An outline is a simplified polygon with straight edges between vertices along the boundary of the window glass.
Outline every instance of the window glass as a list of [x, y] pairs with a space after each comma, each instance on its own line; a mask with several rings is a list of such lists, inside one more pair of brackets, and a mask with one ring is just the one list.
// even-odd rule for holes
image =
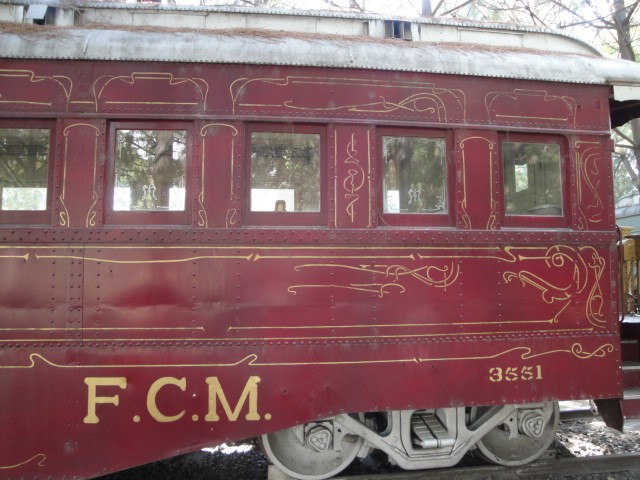
[[562, 216], [562, 182], [560, 145], [551, 143], [503, 142], [502, 145], [504, 168], [504, 186], [506, 206], [506, 213], [510, 215], [539, 215]]
[[320, 212], [320, 135], [276, 132], [251, 132], [251, 212]]
[[50, 133], [48, 129], [38, 129], [0, 128], [0, 184], [1, 210], [45, 211], [47, 207], [47, 192]]
[[384, 213], [402, 213], [419, 214], [432, 213], [446, 213], [448, 208], [447, 204], [446, 173], [446, 146], [445, 139], [439, 138], [384, 136], [382, 140], [383, 153]]
[[113, 211], [184, 211], [186, 194], [185, 185], [186, 147], [187, 132], [183, 130], [117, 130], [116, 137], [115, 172]]

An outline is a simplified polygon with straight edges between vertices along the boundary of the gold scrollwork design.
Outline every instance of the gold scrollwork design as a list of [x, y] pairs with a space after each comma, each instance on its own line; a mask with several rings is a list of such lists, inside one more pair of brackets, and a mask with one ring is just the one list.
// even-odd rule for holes
[[[576, 156], [577, 193], [578, 199], [577, 203], [579, 212], [577, 226], [578, 230], [583, 230], [587, 228], [587, 223], [595, 224], [603, 221], [604, 205], [598, 191], [600, 184], [600, 175], [599, 164], [602, 159], [601, 150], [598, 142], [586, 142], [578, 141], [575, 144]], [[589, 191], [591, 197], [588, 204], [585, 199], [586, 195], [585, 189]], [[591, 145], [582, 150], [582, 145]]]
[[347, 156], [343, 163], [352, 167], [347, 169], [347, 176], [343, 182], [343, 187], [346, 192], [344, 195], [345, 199], [348, 203], [346, 207], [347, 214], [353, 223], [355, 219], [355, 210], [354, 205], [360, 198], [357, 192], [364, 186], [365, 178], [365, 172], [356, 156], [357, 154], [355, 134], [352, 132], [351, 141], [348, 143], [346, 152]]
[[401, 265], [382, 266], [378, 265], [363, 265], [359, 266], [330, 264], [307, 264], [295, 266], [294, 270], [299, 271], [310, 268], [336, 269], [347, 269], [383, 277], [392, 280], [386, 282], [335, 284], [301, 284], [288, 287], [289, 293], [296, 294], [298, 289], [309, 288], [335, 288], [375, 293], [380, 299], [394, 289], [399, 293], [404, 293], [407, 289], [401, 282], [406, 278], [410, 277], [422, 283], [432, 287], [444, 289], [456, 282], [460, 272], [458, 263], [452, 263], [441, 267], [429, 265], [412, 268]]
[[384, 284], [378, 283], [360, 284], [352, 283], [348, 285], [333, 284], [303, 285], [295, 285], [288, 287], [289, 293], [296, 294], [298, 289], [307, 288], [330, 288], [350, 290], [370, 293], [374, 293], [377, 297], [381, 298], [390, 293], [393, 288], [397, 289], [400, 293], [404, 293], [405, 289], [403, 286], [395, 283], [388, 283]]
[[616, 349], [609, 343], [601, 345], [591, 352], [586, 351], [581, 343], [574, 343], [570, 349], [557, 349], [534, 353], [531, 347], [525, 346], [516, 347], [491, 355], [459, 357], [425, 358], [418, 358], [419, 363], [428, 362], [434, 362], [460, 360], [470, 361], [473, 360], [486, 360], [499, 358], [517, 352], [521, 352], [520, 357], [521, 360], [527, 360], [555, 354], [568, 353], [579, 359], [584, 360], [592, 358], [602, 358], [611, 353]]
[[[576, 342], [568, 349], [558, 349], [539, 352], [534, 352], [531, 347], [525, 346], [514, 347], [506, 350], [491, 354], [473, 356], [447, 357], [433, 357], [387, 358], [361, 359], [357, 360], [297, 361], [276, 362], [260, 361], [257, 354], [250, 354], [236, 361], [224, 363], [189, 364], [106, 364], [64, 365], [57, 364], [38, 354], [32, 353], [29, 357], [31, 365], [21, 366], [0, 366], [0, 369], [29, 369], [35, 367], [37, 359], [52, 367], [68, 369], [117, 368], [156, 368], [160, 367], [173, 368], [200, 368], [223, 367], [237, 367], [241, 365], [262, 367], [283, 366], [305, 366], [312, 365], [323, 366], [369, 364], [415, 363], [461, 361], [478, 361], [494, 359], [519, 352], [521, 360], [527, 360], [550, 355], [569, 354], [580, 360], [586, 360], [594, 358], [603, 358], [615, 351], [614, 346], [609, 343], [603, 344], [591, 351], [587, 351], [582, 344]], [[15, 468], [31, 461], [38, 456], [34, 456], [26, 462], [10, 467], [0, 467], [1, 468]]]
[[228, 227], [236, 225], [239, 221], [238, 216], [238, 211], [236, 208], [232, 208], [227, 211], [226, 218], [226, 226]]
[[[444, 105], [437, 96], [425, 93], [423, 94], [414, 94], [395, 102], [388, 100], [383, 96], [379, 96], [377, 101], [365, 103], [349, 105], [339, 107], [313, 108], [313, 110], [330, 111], [345, 109], [351, 112], [386, 113], [390, 113], [399, 110], [421, 113], [427, 113], [435, 115], [446, 111]], [[290, 101], [286, 101], [283, 106], [292, 109], [307, 110], [308, 108], [297, 106]], [[439, 116], [438, 120], [443, 120]]]
[[588, 359], [594, 357], [600, 358], [604, 357], [608, 354], [612, 353], [615, 349], [612, 344], [606, 344], [602, 345], [593, 351], [591, 352], [586, 352], [581, 344], [576, 343], [571, 346], [571, 353], [576, 357], [582, 359]]
[[515, 279], [519, 279], [523, 285], [527, 284], [536, 288], [541, 291], [542, 298], [545, 303], [550, 304], [558, 300], [568, 300], [571, 296], [568, 291], [571, 287], [566, 285], [564, 288], [554, 285], [538, 276], [526, 271], [522, 271], [520, 272], [504, 272], [503, 277], [505, 283], [509, 283]]
[[208, 228], [208, 218], [205, 206], [204, 205], [204, 190], [201, 190], [198, 195], [197, 199], [198, 199], [199, 206], [197, 215], [199, 220], [197, 222], [199, 227]]
[[493, 185], [494, 178], [493, 171], [494, 163], [493, 163], [495, 152], [495, 143], [484, 137], [475, 136], [466, 138], [460, 141], [460, 146], [462, 161], [462, 187], [463, 191], [462, 198], [460, 205], [461, 209], [461, 221], [463, 229], [471, 229], [472, 227], [470, 214], [468, 212], [467, 177], [467, 164], [465, 143], [474, 140], [484, 141], [487, 145], [489, 155], [488, 156], [489, 201], [490, 209], [485, 228], [488, 230], [495, 230], [497, 227], [497, 213], [498, 203], [495, 199]]
[[547, 249], [543, 256], [534, 256], [518, 255], [519, 260], [543, 260], [548, 268], [560, 268], [567, 267], [572, 269], [572, 275], [566, 285], [553, 284], [549, 279], [554, 277], [550, 275], [545, 279], [529, 270], [507, 271], [503, 273], [504, 283], [509, 283], [516, 279], [520, 280], [523, 286], [529, 285], [539, 290], [543, 301], [549, 305], [557, 301], [564, 302], [569, 302], [574, 295], [583, 293], [590, 284], [585, 309], [585, 314], [588, 320], [593, 326], [601, 328], [605, 326], [606, 322], [602, 311], [604, 299], [601, 288], [600, 283], [606, 262], [593, 247], [581, 247], [577, 249], [569, 246], [557, 245]]
[[37, 353], [33, 353], [29, 355], [29, 365], [18, 365], [0, 366], [0, 369], [31, 369], [37, 367], [36, 359], [44, 364], [52, 367], [66, 369], [114, 368], [154, 368], [161, 367], [176, 368], [199, 367], [207, 368], [214, 367], [235, 367], [243, 364], [250, 365], [254, 365], [257, 361], [259, 357], [255, 354], [250, 354], [236, 361], [219, 363], [206, 363], [202, 364], [198, 363], [190, 364], [77, 364], [63, 365], [56, 363]]
[[29, 253], [22, 255], [0, 255], [0, 259], [21, 259], [25, 261], [28, 261], [29, 259]]
[[[565, 123], [569, 125], [575, 125], [576, 120], [577, 104], [576, 100], [572, 97], [566, 96], [555, 96], [544, 90], [516, 89], [512, 91], [498, 92], [490, 92], [485, 95], [485, 106], [488, 116], [491, 121], [502, 120], [528, 121], [533, 120]], [[554, 112], [550, 116], [530, 115], [526, 116], [521, 114], [522, 103], [527, 100], [534, 101]]]
[[14, 465], [8, 465], [6, 466], [0, 465], [0, 470], [5, 470], [18, 468], [28, 464], [36, 460], [39, 467], [43, 467], [47, 458], [45, 454], [39, 453], [34, 455], [30, 458], [24, 461]]
[[94, 125], [87, 123], [78, 123], [67, 126], [63, 131], [63, 135], [65, 140], [64, 151], [63, 177], [62, 182], [62, 190], [59, 199], [63, 211], [59, 211], [60, 226], [66, 227], [70, 227], [70, 216], [65, 201], [67, 184], [66, 180], [67, 174], [68, 140], [71, 129], [81, 127], [88, 127], [94, 130], [95, 138], [93, 152], [93, 168], [92, 191], [92, 202], [87, 212], [85, 222], [85, 227], [94, 227], [97, 214], [96, 208], [99, 198], [97, 191], [97, 175], [98, 153], [98, 138], [100, 134], [99, 128]]
[[92, 194], [93, 201], [90, 207], [86, 217], [86, 227], [94, 227], [96, 224], [95, 220], [97, 216], [97, 212], [95, 208], [97, 204], [99, 198], [95, 190]]
[[203, 260], [238, 259], [249, 261], [253, 259], [254, 254], [251, 253], [247, 255], [202, 255], [176, 258], [145, 260], [138, 259], [134, 260], [116, 259], [101, 257], [96, 257], [73, 255], [35, 255], [35, 259], [66, 259], [79, 260], [87, 262], [96, 262], [114, 264], [132, 265], [141, 264], [160, 264], [183, 263], [193, 262]]
[[[350, 112], [389, 113], [399, 110], [416, 113], [428, 113], [434, 115], [438, 121], [448, 121], [447, 109], [461, 111], [463, 119], [466, 118], [466, 100], [463, 90], [440, 88], [434, 84], [418, 82], [393, 82], [377, 80], [369, 80], [353, 78], [309, 77], [288, 76], [280, 78], [239, 78], [230, 84], [230, 91], [234, 112], [238, 107], [259, 108], [268, 108], [279, 107], [294, 110], [321, 112], [334, 112], [342, 110]], [[288, 88], [295, 85], [312, 86], [317, 89], [324, 87], [341, 86], [346, 89], [350, 87], [356, 92], [362, 92], [364, 88], [378, 88], [382, 90], [394, 88], [396, 92], [419, 90], [398, 100], [390, 100], [381, 94], [373, 101], [369, 100], [344, 104], [333, 103], [327, 106], [296, 104], [294, 100], [285, 100], [278, 104], [268, 103], [239, 103], [239, 99], [246, 97], [247, 91], [254, 82], [278, 88]], [[300, 97], [306, 100], [312, 97], [306, 96]]]
[[586, 252], [590, 252], [587, 263], [588, 268], [593, 272], [595, 278], [590, 289], [586, 306], [586, 313], [589, 320], [594, 326], [603, 327], [607, 324], [602, 310], [604, 306], [604, 297], [600, 285], [600, 280], [604, 271], [606, 263], [604, 259], [591, 247], [582, 247], [581, 251]]
[[[18, 70], [0, 69], [0, 77], [21, 78], [26, 79], [29, 83], [34, 84], [40, 83], [46, 81], [52, 81], [58, 85], [63, 90], [68, 108], [73, 87], [73, 82], [70, 77], [61, 75], [47, 76], [36, 75], [35, 71], [29, 70]], [[25, 100], [7, 99], [7, 94], [0, 95], [0, 104], [15, 104], [34, 105], [51, 107], [53, 102], [41, 102]], [[30, 91], [26, 88], [18, 90], [11, 93], [19, 93], [16, 91]]]
[[[208, 133], [210, 128], [215, 127], [225, 127], [230, 129], [232, 134], [230, 161], [230, 201], [232, 204], [235, 200], [235, 192], [234, 181], [235, 175], [234, 171], [235, 149], [235, 138], [238, 134], [237, 128], [230, 124], [218, 123], [210, 123], [203, 126], [200, 131], [200, 136], [205, 137]], [[197, 198], [199, 203], [198, 216], [198, 227], [208, 228], [208, 217], [205, 206], [205, 166], [207, 162], [206, 147], [205, 149], [206, 142], [202, 141], [202, 146], [201, 168], [200, 177], [200, 191]], [[234, 218], [232, 223], [230, 223], [229, 212], [227, 212], [227, 218], [226, 227], [236, 224]]]
[[171, 87], [190, 83], [199, 98], [189, 102], [181, 101], [160, 101], [106, 100], [107, 104], [149, 105], [196, 106], [201, 105], [203, 112], [207, 102], [207, 98], [209, 90], [209, 85], [207, 81], [201, 78], [176, 78], [172, 73], [166, 72], [133, 72], [129, 75], [117, 76], [109, 75], [105, 75], [98, 78], [93, 85], [93, 92], [96, 111], [107, 87], [113, 82], [121, 82], [128, 85], [134, 85], [138, 82], [149, 81], [156, 81], [165, 82]]
[[69, 215], [68, 210], [64, 202], [64, 201], [63, 197], [60, 197], [59, 200], [62, 206], [63, 210], [59, 212], [59, 220], [60, 226], [64, 227], [68, 227], [69, 225]]

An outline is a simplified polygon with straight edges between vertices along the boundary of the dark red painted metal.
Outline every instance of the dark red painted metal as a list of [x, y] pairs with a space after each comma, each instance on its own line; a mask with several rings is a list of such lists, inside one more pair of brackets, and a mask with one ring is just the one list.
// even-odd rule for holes
[[[0, 260], [0, 430], [17, 433], [0, 439], [0, 477], [93, 476], [229, 440], [241, 439], [342, 412], [520, 403], [589, 397], [614, 398], [622, 394], [617, 304], [618, 271], [612, 203], [607, 88], [499, 79], [285, 67], [4, 61], [0, 84], [0, 122], [50, 121], [54, 134], [50, 209], [35, 223], [2, 222]], [[137, 125], [188, 125], [190, 141], [187, 213], [177, 218], [110, 212], [112, 125], [135, 121]], [[247, 215], [247, 130], [293, 124], [323, 132], [323, 212], [310, 227], [293, 215], [270, 225], [270, 218]], [[444, 223], [427, 218], [386, 221], [381, 213], [380, 132], [435, 129], [448, 137], [450, 212]], [[518, 138], [560, 138], [563, 143], [566, 209], [561, 220], [530, 216], [510, 225], [502, 211], [499, 141], [511, 133]]]

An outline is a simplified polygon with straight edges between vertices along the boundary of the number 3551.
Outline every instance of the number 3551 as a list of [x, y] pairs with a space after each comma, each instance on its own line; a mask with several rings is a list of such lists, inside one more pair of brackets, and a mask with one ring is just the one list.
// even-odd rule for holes
[[512, 382], [523, 381], [542, 380], [542, 369], [541, 365], [533, 365], [535, 366], [511, 367], [494, 367], [489, 369], [489, 380], [492, 382]]

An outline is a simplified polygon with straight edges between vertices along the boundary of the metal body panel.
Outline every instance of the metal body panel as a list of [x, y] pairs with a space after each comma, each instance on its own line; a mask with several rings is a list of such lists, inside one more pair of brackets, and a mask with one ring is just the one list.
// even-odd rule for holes
[[[7, 262], [17, 279], [3, 291], [3, 300], [13, 308], [7, 328], [24, 328], [36, 317], [50, 328], [28, 334], [35, 341], [66, 339], [64, 300], [48, 296], [48, 288], [40, 287], [41, 296], [23, 295], [41, 272], [52, 272], [42, 279], [48, 285], [61, 276], [74, 280], [82, 306], [81, 324], [84, 341], [122, 341], [123, 330], [127, 339], [154, 342], [178, 340], [217, 343], [240, 341], [261, 345], [281, 340], [308, 344], [321, 340], [336, 343], [385, 343], [407, 340], [453, 340], [460, 337], [538, 334], [581, 336], [599, 332], [617, 333], [605, 320], [612, 312], [605, 307], [610, 279], [605, 268], [609, 255], [591, 247], [554, 246], [550, 247], [440, 247], [368, 248], [364, 247], [286, 248], [176, 246], [136, 247], [123, 245], [112, 249], [107, 246], [62, 249], [5, 247]], [[461, 300], [468, 291], [485, 293], [490, 302], [479, 296]], [[135, 308], [136, 328], [129, 331], [131, 310]], [[3, 332], [4, 339], [14, 341], [14, 331]], [[246, 279], [241, 284], [226, 281], [234, 277]], [[397, 318], [400, 300], [403, 304], [401, 318]], [[82, 273], [73, 278], [77, 264]], [[174, 282], [171, 277], [191, 280]], [[263, 278], [270, 276], [267, 289]]]
[[581, 131], [603, 135], [608, 133], [608, 87], [564, 83], [560, 88], [552, 83], [522, 80], [488, 79], [478, 84], [476, 77], [412, 73], [400, 76], [394, 72], [359, 70], [338, 70], [313, 67], [280, 67], [236, 65], [193, 65], [188, 68], [169, 63], [89, 62], [56, 61], [43, 63], [24, 60], [5, 60], [0, 75], [3, 100], [0, 111], [7, 113], [27, 111], [34, 114], [70, 116], [74, 113], [101, 117], [175, 119], [180, 115], [199, 116], [207, 124], [222, 121], [228, 123], [237, 117], [246, 120], [308, 119], [314, 122], [372, 122], [413, 126], [478, 126], [504, 130]]
[[[590, 339], [570, 345], [563, 339], [530, 340], [525, 343], [513, 339], [487, 348], [486, 342], [465, 342], [465, 355], [455, 352], [451, 342], [417, 345], [398, 343], [385, 347], [370, 345], [301, 347], [283, 343], [266, 348], [238, 346], [194, 348], [172, 343], [170, 349], [146, 346], [96, 348], [93, 344], [55, 349], [46, 355], [36, 354], [32, 348], [14, 348], [17, 362], [4, 366], [3, 377], [18, 387], [2, 394], [9, 407], [2, 425], [15, 432], [47, 432], [46, 438], [25, 437], [22, 443], [6, 441], [3, 445], [3, 467], [15, 466], [9, 476], [37, 476], [43, 471], [54, 477], [73, 474], [89, 477], [100, 473], [100, 466], [111, 471], [231, 440], [241, 439], [329, 415], [350, 411], [421, 408], [423, 397], [438, 397], [432, 405], [456, 405], [468, 395], [468, 386], [473, 384], [477, 401], [484, 404], [504, 396], [521, 404], [534, 398], [521, 390], [533, 383], [540, 392], [535, 398], [545, 400], [575, 392], [579, 396], [585, 371], [590, 372], [592, 388], [616, 391], [610, 380], [593, 372], [614, 370], [615, 364], [607, 347], [615, 341], [615, 336]], [[565, 377], [563, 385], [527, 378], [560, 369]], [[490, 382], [483, 372], [511, 369], [508, 381]], [[312, 362], [290, 362], [291, 353], [305, 349]], [[146, 440], [131, 442], [122, 439], [122, 431]], [[94, 387], [96, 403], [88, 402], [89, 391]], [[250, 395], [242, 402], [242, 393], [248, 384]], [[224, 410], [222, 391], [229, 408]], [[107, 399], [118, 396], [118, 405]]]
[[[3, 60], [0, 72], [0, 123], [11, 125], [33, 119], [52, 121], [52, 199], [39, 224], [24, 224], [0, 211], [0, 384], [0, 430], [25, 433], [18, 443], [8, 434], [0, 442], [1, 477], [92, 476], [229, 440], [238, 440], [338, 413], [538, 402], [588, 397], [615, 398], [622, 392], [618, 322], [618, 262], [612, 204], [608, 98], [609, 86], [532, 81], [527, 73], [520, 80], [377, 70], [368, 44], [369, 55], [344, 69], [267, 65], [97, 61]], [[149, 124], [189, 125], [188, 207], [177, 224], [161, 224], [144, 212], [126, 225], [108, 204], [115, 126], [144, 120]], [[311, 226], [284, 219], [269, 226], [249, 222], [248, 130], [274, 124], [323, 130], [322, 221]], [[436, 221], [428, 216], [392, 221], [382, 213], [380, 131], [446, 131], [451, 211]], [[558, 218], [526, 216], [516, 224], [503, 210], [500, 139], [515, 135], [557, 139], [563, 146], [563, 215]], [[298, 50], [323, 44], [296, 39], [271, 43]], [[458, 49], [455, 57], [466, 73], [479, 72]], [[235, 51], [254, 39], [228, 38]], [[151, 49], [159, 34], [149, 33], [144, 42]], [[395, 46], [380, 45], [376, 57]], [[129, 44], [129, 51], [144, 52], [140, 45]], [[270, 42], [258, 42], [270, 56]], [[120, 41], [136, 38], [119, 31]]]

